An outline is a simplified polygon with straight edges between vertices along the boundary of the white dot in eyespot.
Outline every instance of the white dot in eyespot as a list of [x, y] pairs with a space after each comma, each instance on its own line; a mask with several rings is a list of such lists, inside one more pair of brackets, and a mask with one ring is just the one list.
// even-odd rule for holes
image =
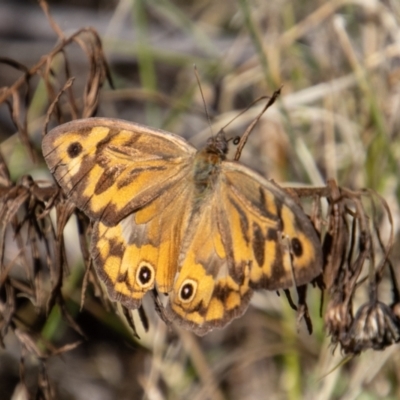
[[197, 288], [197, 283], [195, 280], [191, 279], [186, 279], [182, 284], [179, 290], [179, 298], [183, 303], [187, 303], [191, 301], [192, 301], [195, 296]]
[[142, 261], [136, 271], [136, 280], [139, 285], [141, 288], [146, 289], [152, 287], [154, 281], [155, 275], [155, 269], [150, 263]]

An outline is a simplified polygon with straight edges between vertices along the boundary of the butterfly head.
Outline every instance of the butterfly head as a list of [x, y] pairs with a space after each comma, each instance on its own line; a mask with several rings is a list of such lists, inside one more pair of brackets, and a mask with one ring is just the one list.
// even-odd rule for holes
[[207, 140], [207, 144], [206, 151], [210, 153], [214, 153], [218, 155], [223, 159], [225, 159], [225, 157], [228, 151], [228, 142], [225, 136], [225, 135], [224, 131], [220, 130], [216, 135], [212, 137]]

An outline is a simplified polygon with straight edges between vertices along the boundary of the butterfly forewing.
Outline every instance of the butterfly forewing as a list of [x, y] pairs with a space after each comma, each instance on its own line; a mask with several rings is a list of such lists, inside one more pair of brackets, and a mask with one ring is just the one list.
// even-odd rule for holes
[[229, 225], [227, 232], [232, 234], [234, 258], [237, 263], [250, 262], [250, 285], [254, 288], [262, 288], [273, 290], [289, 288], [294, 285], [299, 286], [307, 283], [321, 273], [322, 263], [322, 254], [319, 240], [310, 220], [296, 203], [284, 190], [274, 183], [263, 178], [244, 166], [237, 163], [224, 162], [222, 169], [223, 183], [221, 193], [229, 218], [226, 219]]
[[98, 118], [75, 120], [52, 130], [44, 137], [42, 146], [45, 159], [51, 171], [60, 185], [76, 204], [80, 208], [92, 219], [99, 220], [109, 225], [113, 225], [137, 209], [150, 202], [161, 193], [170, 189], [174, 183], [184, 178], [196, 150], [180, 138], [169, 133], [118, 120]]

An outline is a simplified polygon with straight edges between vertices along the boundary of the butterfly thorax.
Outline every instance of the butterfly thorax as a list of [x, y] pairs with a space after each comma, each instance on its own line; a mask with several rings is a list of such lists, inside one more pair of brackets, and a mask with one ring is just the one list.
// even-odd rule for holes
[[227, 141], [223, 132], [219, 132], [216, 136], [209, 139], [205, 148], [197, 152], [195, 156], [194, 163], [193, 178], [197, 195], [203, 196], [205, 191], [213, 187], [219, 175], [221, 161], [225, 160], [228, 149]]

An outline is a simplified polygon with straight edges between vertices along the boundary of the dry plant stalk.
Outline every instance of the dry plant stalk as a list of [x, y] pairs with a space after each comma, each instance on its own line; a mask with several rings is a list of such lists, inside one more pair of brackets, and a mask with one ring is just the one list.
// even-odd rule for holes
[[[384, 213], [392, 228], [392, 217], [385, 200], [370, 192], [362, 190], [355, 192], [338, 186], [331, 180], [324, 188], [290, 188], [289, 192], [299, 197], [312, 197], [314, 202], [311, 218], [321, 238], [324, 256], [324, 274], [314, 282], [329, 296], [324, 315], [325, 325], [334, 345], [338, 344], [345, 353], [357, 354], [369, 348], [382, 349], [400, 340], [400, 297], [389, 256], [393, 241], [393, 227], [387, 245], [381, 240], [379, 227]], [[36, 309], [38, 315], [47, 315], [54, 306], [58, 306], [66, 322], [84, 338], [84, 334], [67, 310], [62, 290], [67, 268], [64, 241], [64, 229], [71, 216], [75, 215], [79, 238], [79, 244], [86, 269], [82, 294], [90, 282], [104, 304], [108, 303], [92, 270], [88, 246], [90, 222], [63, 194], [55, 184], [50, 182], [35, 182], [28, 174], [15, 183], [11, 181], [7, 165], [0, 153], [0, 341], [11, 330], [17, 337], [25, 354], [34, 354], [41, 363], [38, 385], [39, 397], [47, 399], [55, 398], [46, 374], [46, 359], [75, 347], [79, 342], [56, 349], [32, 330], [33, 324], [26, 324], [19, 314], [26, 308]], [[11, 86], [0, 89], [0, 105], [7, 106], [22, 143], [33, 161], [39, 158], [29, 136], [27, 118], [31, 93], [30, 81], [37, 74], [45, 84], [49, 105], [47, 115], [43, 123], [43, 134], [50, 123], [60, 124], [68, 120], [95, 116], [101, 88], [107, 79], [111, 83], [108, 67], [97, 31], [86, 27], [66, 38], [49, 13], [45, 1], [40, 1], [49, 22], [59, 38], [59, 43], [33, 67], [27, 68], [12, 60], [0, 58], [0, 62], [21, 70], [21, 76]], [[71, 87], [73, 82], [66, 50], [73, 42], [80, 46], [89, 63], [89, 70], [83, 92], [79, 97], [75, 97]], [[285, 291], [290, 303], [305, 320], [310, 332], [312, 327], [306, 304], [306, 286], [298, 288], [298, 306], [291, 300], [289, 291]], [[388, 305], [378, 299], [378, 288], [385, 270], [388, 270], [392, 284], [392, 302]], [[354, 294], [366, 285], [369, 299], [360, 306], [355, 306]], [[370, 199], [373, 218], [369, 217], [363, 202], [365, 198]], [[63, 68], [56, 72], [52, 68], [53, 60], [62, 61]], [[136, 332], [130, 312], [123, 310], [134, 332]], [[326, 216], [322, 212], [322, 203], [327, 200], [329, 206]], [[148, 326], [144, 312], [140, 309], [141, 320]], [[21, 376], [24, 376], [24, 356], [21, 360]], [[20, 273], [16, 276], [13, 272], [16, 268]], [[54, 211], [55, 221], [49, 216]], [[156, 306], [161, 307], [154, 295]], [[383, 210], [383, 215], [378, 215], [378, 210]], [[380, 207], [375, 207], [376, 198]], [[240, 156], [241, 146], [237, 152]]]
[[[0, 154], [0, 316], [0, 339], [4, 347], [3, 339], [10, 330], [14, 332], [21, 345], [23, 355], [21, 359], [21, 380], [24, 384], [24, 354], [34, 354], [40, 363], [42, 372], [38, 377], [37, 398], [51, 399], [55, 397], [48, 382], [46, 370], [46, 359], [53, 355], [68, 351], [77, 346], [80, 342], [72, 343], [57, 349], [32, 330], [35, 321], [28, 324], [20, 317], [21, 311], [32, 308], [36, 311], [36, 320], [48, 315], [52, 308], [57, 304], [65, 321], [84, 338], [84, 334], [66, 308], [62, 289], [67, 267], [64, 239], [64, 228], [72, 215], [76, 216], [81, 249], [86, 269], [86, 279], [98, 284], [90, 267], [91, 262], [87, 248], [87, 231], [90, 227], [88, 221], [62, 193], [55, 185], [49, 182], [36, 182], [28, 175], [23, 177], [17, 182], [12, 182], [6, 163]], [[37, 75], [44, 81], [50, 106], [43, 126], [45, 131], [50, 121], [50, 116], [59, 124], [71, 118], [90, 117], [95, 113], [98, 103], [99, 92], [106, 79], [111, 82], [100, 39], [96, 31], [91, 28], [85, 28], [68, 37], [64, 35], [48, 12], [46, 2], [39, 2], [46, 13], [49, 22], [59, 37], [59, 43], [33, 67], [27, 68], [12, 60], [0, 58], [0, 62], [22, 71], [21, 76], [11, 86], [0, 89], [0, 105], [6, 105], [23, 144], [32, 160], [36, 162], [39, 158], [28, 132], [27, 115], [31, 93], [30, 80]], [[74, 97], [71, 87], [73, 79], [70, 75], [69, 61], [65, 51], [73, 43], [78, 44], [87, 58], [90, 67], [83, 93], [79, 98]], [[54, 59], [62, 63], [63, 71], [56, 73], [52, 67]], [[51, 210], [55, 212], [55, 225], [50, 217]], [[62, 103], [62, 94], [66, 95], [67, 100]], [[18, 269], [18, 275], [12, 273], [14, 269]]]

